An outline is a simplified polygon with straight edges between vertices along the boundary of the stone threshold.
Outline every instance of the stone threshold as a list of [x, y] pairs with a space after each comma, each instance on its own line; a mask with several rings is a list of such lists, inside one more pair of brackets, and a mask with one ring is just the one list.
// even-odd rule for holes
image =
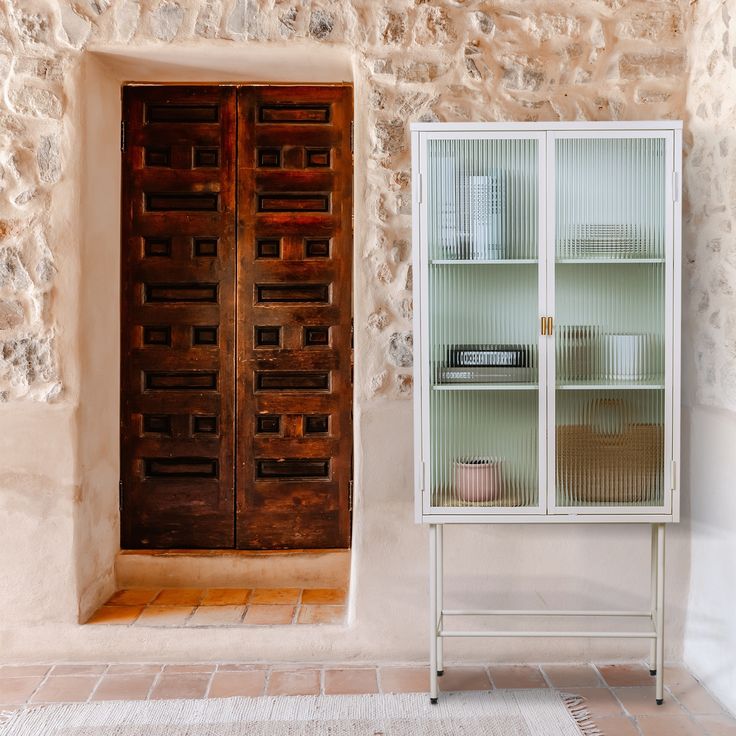
[[259, 552], [240, 550], [123, 550], [117, 556], [114, 567], [118, 589], [141, 588], [266, 588], [333, 589], [348, 587], [351, 559], [351, 550], [331, 549], [327, 550], [291, 550]]

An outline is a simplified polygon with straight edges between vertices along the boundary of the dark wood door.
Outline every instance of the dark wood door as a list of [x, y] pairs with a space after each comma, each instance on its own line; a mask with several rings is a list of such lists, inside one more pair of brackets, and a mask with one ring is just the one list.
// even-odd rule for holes
[[133, 86], [124, 88], [125, 143], [123, 157], [122, 258], [121, 491], [122, 544], [129, 548], [324, 548], [349, 546], [352, 425], [351, 266], [352, 240], [352, 156], [351, 151], [352, 89], [347, 86], [227, 86]]
[[122, 216], [121, 520], [124, 548], [232, 548], [235, 543], [234, 516], [235, 181], [236, 91], [234, 87], [137, 87], [123, 88], [124, 131]]
[[238, 100], [238, 322], [237, 545], [244, 549], [307, 548], [349, 547], [352, 428], [351, 303], [352, 233], [352, 156], [351, 149], [352, 89], [347, 86], [275, 86], [242, 88]]

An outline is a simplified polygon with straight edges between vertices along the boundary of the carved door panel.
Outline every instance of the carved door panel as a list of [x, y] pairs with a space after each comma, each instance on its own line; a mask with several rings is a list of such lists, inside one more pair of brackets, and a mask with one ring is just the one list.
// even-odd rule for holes
[[349, 547], [352, 428], [351, 299], [352, 240], [352, 155], [351, 151], [352, 91], [348, 86], [312, 87], [275, 86], [242, 88], [238, 100], [238, 327], [237, 546], [248, 549], [305, 548]]
[[124, 131], [122, 220], [121, 523], [124, 548], [232, 548], [234, 544], [234, 435], [235, 187], [236, 93], [235, 87], [159, 87], [136, 86], [123, 88]]

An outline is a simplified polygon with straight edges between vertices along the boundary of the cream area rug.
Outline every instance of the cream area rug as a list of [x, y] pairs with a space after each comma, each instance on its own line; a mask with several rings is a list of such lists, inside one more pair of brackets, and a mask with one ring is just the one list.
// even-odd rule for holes
[[431, 706], [427, 694], [265, 697], [194, 700], [106, 702], [32, 707], [12, 714], [0, 727], [0, 736], [582, 736], [601, 736], [586, 709], [582, 698], [543, 690], [501, 690], [489, 692], [442, 693], [438, 704]]

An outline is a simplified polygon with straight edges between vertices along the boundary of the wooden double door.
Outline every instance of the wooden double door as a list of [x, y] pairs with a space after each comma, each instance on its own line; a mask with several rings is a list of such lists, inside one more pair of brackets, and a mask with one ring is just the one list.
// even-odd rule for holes
[[121, 384], [121, 523], [123, 547], [223, 549], [344, 548], [349, 546], [352, 450], [352, 89], [348, 86], [135, 86], [123, 88]]

